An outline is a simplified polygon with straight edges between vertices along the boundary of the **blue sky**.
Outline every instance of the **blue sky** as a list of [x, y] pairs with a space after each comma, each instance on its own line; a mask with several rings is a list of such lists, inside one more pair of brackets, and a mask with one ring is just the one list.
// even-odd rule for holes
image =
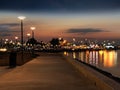
[[104, 10], [119, 9], [120, 7], [120, 1], [118, 0], [9, 0], [11, 1], [5, 0], [1, 0], [0, 7], [1, 10], [13, 10], [18, 11], [16, 10], [23, 11], [61, 11], [59, 10], [64, 11], [77, 11], [92, 10]]

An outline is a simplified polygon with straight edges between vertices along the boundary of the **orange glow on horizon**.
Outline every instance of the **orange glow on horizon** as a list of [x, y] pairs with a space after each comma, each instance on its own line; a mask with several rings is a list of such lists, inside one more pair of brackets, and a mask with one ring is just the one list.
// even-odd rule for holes
[[[89, 38], [98, 38], [96, 39], [103, 38], [113, 38], [115, 39], [120, 38], [120, 24], [119, 26], [120, 20], [118, 17], [119, 17], [119, 13], [117, 12], [118, 15], [115, 14], [107, 16], [108, 15], [104, 15], [98, 14], [98, 16], [94, 15], [96, 14], [90, 15], [74, 14], [68, 15], [60, 14], [55, 15], [53, 14], [47, 15], [39, 13], [34, 15], [32, 14], [25, 14], [26, 18], [27, 17], [24, 21], [24, 37], [27, 37], [25, 36], [27, 33], [31, 33], [30, 28], [31, 26], [35, 26], [37, 29], [35, 31], [35, 36], [36, 38], [49, 37], [56, 37], [60, 36], [67, 37], [81, 37], [81, 33], [67, 33], [67, 29], [68, 30], [72, 28], [77, 28], [79, 29], [84, 28], [88, 28], [104, 30], [105, 31], [99, 32], [86, 33], [83, 35], [83, 39], [84, 37]], [[18, 19], [15, 17], [19, 16], [19, 13], [13, 12], [1, 12], [1, 23], [0, 21], [1, 26], [5, 27], [4, 31], [5, 30], [11, 30], [8, 32], [6, 31], [6, 33], [9, 33], [12, 35], [10, 36], [4, 36], [3, 38], [9, 37], [10, 38], [14, 38], [13, 36], [15, 35], [19, 37], [20, 37], [20, 26], [17, 26], [20, 24]], [[14, 26], [10, 25], [9, 24], [19, 24]], [[9, 26], [5, 26], [5, 24], [8, 24], [8, 25]]]

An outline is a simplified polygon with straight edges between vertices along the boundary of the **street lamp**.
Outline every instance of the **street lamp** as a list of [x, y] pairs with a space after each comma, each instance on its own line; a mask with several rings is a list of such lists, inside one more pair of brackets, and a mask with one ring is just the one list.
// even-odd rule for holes
[[31, 34], [29, 33], [27, 35], [28, 37], [28, 41]]
[[21, 23], [21, 43], [22, 53], [21, 57], [22, 63], [21, 63], [22, 65], [24, 61], [23, 58], [23, 20], [27, 17], [23, 16], [19, 16], [18, 19], [20, 19]]
[[35, 31], [36, 27], [30, 27], [30, 28], [32, 31], [32, 38], [34, 38], [34, 29]]
[[21, 23], [21, 43], [23, 49], [23, 20], [27, 17], [23, 16], [19, 16], [18, 19], [20, 19]]

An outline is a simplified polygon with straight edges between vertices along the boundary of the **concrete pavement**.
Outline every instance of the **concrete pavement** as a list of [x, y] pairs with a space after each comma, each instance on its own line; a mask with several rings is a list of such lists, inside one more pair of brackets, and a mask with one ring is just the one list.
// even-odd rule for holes
[[24, 65], [23, 66], [19, 66], [4, 74], [0, 76], [0, 90], [99, 90], [99, 88], [95, 86], [93, 82], [84, 77], [84, 75], [77, 70], [70, 64], [69, 64], [61, 54], [49, 53], [39, 53], [40, 56], [36, 58]]

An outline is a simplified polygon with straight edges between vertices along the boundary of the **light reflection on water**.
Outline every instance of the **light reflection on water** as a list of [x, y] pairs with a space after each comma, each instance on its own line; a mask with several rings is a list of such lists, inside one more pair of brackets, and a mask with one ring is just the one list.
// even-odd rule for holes
[[120, 55], [120, 51], [118, 50], [119, 51], [111, 50], [102, 50], [98, 51], [88, 51], [74, 52], [68, 52], [70, 53], [66, 52], [67, 53], [67, 57], [68, 56], [79, 59], [80, 60], [87, 63], [97, 67], [104, 70], [109, 72], [116, 76], [120, 77], [120, 69], [119, 71], [120, 65], [120, 59], [119, 61]]

